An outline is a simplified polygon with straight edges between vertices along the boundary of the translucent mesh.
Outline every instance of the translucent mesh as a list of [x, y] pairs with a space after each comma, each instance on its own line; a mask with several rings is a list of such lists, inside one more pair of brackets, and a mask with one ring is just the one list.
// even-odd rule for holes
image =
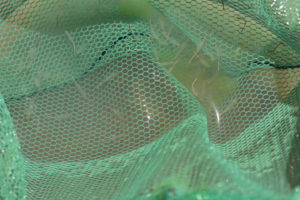
[[25, 171], [23, 165], [24, 163], [24, 159], [21, 153], [19, 144], [18, 137], [13, 127], [11, 118], [3, 99], [0, 95], [0, 125], [1, 123], [0, 132], [0, 162], [0, 195], [1, 199], [25, 199], [26, 187], [24, 180]]
[[0, 4], [0, 94], [0, 142], [0, 199], [87, 200], [119, 200], [166, 199], [170, 200], [197, 199], [299, 199], [300, 168], [299, 161], [299, 82], [300, 72], [299, 13], [300, 5], [299, 1], [270, 0], [266, 1], [206, 0], [109, 0], [52, 0], [4, 0]]

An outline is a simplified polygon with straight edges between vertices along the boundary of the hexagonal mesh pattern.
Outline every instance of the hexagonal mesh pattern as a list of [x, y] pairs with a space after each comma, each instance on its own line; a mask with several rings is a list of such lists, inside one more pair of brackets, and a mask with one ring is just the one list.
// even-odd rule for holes
[[300, 177], [298, 140], [298, 111], [300, 64], [299, 45], [299, 1], [261, 1], [169, 0], [109, 0], [52, 0], [4, 0], [0, 5], [0, 91], [3, 96], [0, 101], [0, 199], [90, 199], [240, 199], [294, 199], [300, 195], [297, 189]]

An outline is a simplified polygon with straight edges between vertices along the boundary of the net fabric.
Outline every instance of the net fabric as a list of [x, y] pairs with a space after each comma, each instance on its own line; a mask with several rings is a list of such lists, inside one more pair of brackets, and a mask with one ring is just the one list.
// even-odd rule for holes
[[[4, 199], [22, 199], [26, 191], [27, 199], [194, 199], [294, 199], [298, 197], [297, 131], [298, 91], [294, 88], [298, 85], [299, 69], [291, 67], [299, 64], [297, 10], [299, 6], [298, 1], [282, 2], [280, 9], [294, 9], [282, 18], [278, 13], [278, 1], [269, 2], [253, 1], [171, 1], [157, 0], [149, 1], [153, 7], [151, 19], [137, 12], [133, 15], [128, 13], [128, 8], [120, 10], [125, 1], [55, 1], [29, 0], [23, 3], [10, 1], [1, 4], [0, 53], [0, 90], [14, 123], [10, 134], [4, 134], [5, 139], [12, 137], [15, 129], [17, 135], [9, 147], [14, 149], [15, 171], [19, 186], [10, 190], [19, 197], [11, 196], [9, 192], [1, 192]], [[221, 70], [224, 75], [205, 74], [215, 78], [217, 94], [225, 91], [231, 95], [211, 94], [220, 112], [215, 112], [201, 96], [200, 88], [205, 82], [194, 82], [195, 75], [200, 72], [193, 68], [199, 61], [188, 61], [198, 50], [209, 58], [201, 63], [200, 68], [205, 68], [205, 61]], [[191, 64], [189, 73], [184, 67]], [[3, 119], [10, 120], [7, 112]], [[10, 180], [4, 179], [6, 185]], [[6, 159], [3, 163], [11, 163]]]
[[222, 1], [227, 5], [236, 9], [245, 14], [258, 21], [268, 28], [269, 30], [277, 35], [283, 40], [283, 43], [288, 43], [295, 51], [299, 53], [299, 30], [300, 32], [299, 24], [300, 20], [299, 16], [299, 5], [300, 5], [299, 1], [279, 0], [275, 0], [259, 1], [255, 0], [253, 1]]
[[26, 183], [24, 179], [25, 171], [23, 165], [24, 160], [23, 159], [23, 155], [21, 154], [18, 137], [14, 129], [11, 118], [4, 101], [1, 95], [0, 98], [0, 125], [1, 123], [0, 132], [0, 177], [0, 199], [26, 199]]
[[[229, 71], [234, 71], [239, 80], [239, 86], [236, 90], [233, 99], [234, 105], [230, 112], [224, 113], [220, 119], [221, 127], [217, 127], [215, 123], [209, 123], [210, 139], [216, 143], [216, 145], [223, 149], [223, 153], [229, 158], [238, 162], [242, 169], [248, 174], [250, 178], [258, 179], [265, 187], [277, 190], [289, 190], [285, 182], [288, 153], [291, 139], [295, 133], [296, 118], [294, 114], [297, 110], [296, 104], [297, 98], [290, 98], [286, 101], [289, 105], [282, 105], [282, 98], [285, 98], [297, 84], [297, 75], [291, 75], [291, 73], [297, 73], [299, 69], [284, 70], [268, 69], [271, 65], [279, 66], [285, 64], [286, 66], [299, 64], [297, 56], [288, 61], [282, 53], [274, 59], [274, 54], [280, 51], [274, 43], [274, 47], [267, 49], [276, 40], [281, 44], [279, 37], [273, 34], [256, 23], [246, 16], [235, 15], [239, 13], [229, 7], [223, 9], [221, 4], [214, 4], [209, 1], [202, 1], [201, 8], [190, 6], [185, 6], [186, 2], [182, 1], [178, 2], [160, 1], [156, 6], [180, 27], [191, 38], [195, 38], [195, 44], [202, 37], [211, 42], [206, 42], [207, 47], [206, 51], [216, 55], [217, 53], [216, 45], [219, 41], [217, 39], [222, 39], [221, 49], [225, 49], [222, 53], [221, 67]], [[275, 109], [279, 109], [280, 117], [274, 117], [279, 115], [273, 113]], [[297, 54], [292, 48], [286, 51]], [[289, 83], [284, 83], [284, 77], [288, 79]], [[244, 46], [239, 45], [242, 41], [245, 42]], [[282, 180], [274, 182], [273, 178]], [[271, 121], [265, 118], [272, 116]], [[190, 12], [196, 8], [198, 12]], [[258, 137], [256, 141], [250, 141], [256, 137]], [[235, 24], [240, 22], [240, 27]], [[222, 16], [219, 19], [216, 15]], [[214, 116], [214, 113], [207, 114]], [[258, 37], [261, 33], [263, 37]], [[233, 52], [227, 54], [223, 52]], [[264, 145], [270, 145], [264, 148]], [[277, 174], [274, 177], [272, 173]], [[263, 128], [262, 132], [258, 131]], [[196, 29], [197, 25], [200, 29]], [[263, 120], [260, 124], [259, 120]], [[255, 156], [256, 153], [261, 154]], [[282, 111], [282, 106], [285, 107]]]

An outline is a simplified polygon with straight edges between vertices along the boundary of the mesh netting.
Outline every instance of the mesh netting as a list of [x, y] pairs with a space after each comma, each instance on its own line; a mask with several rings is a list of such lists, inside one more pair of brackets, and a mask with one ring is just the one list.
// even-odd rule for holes
[[252, 0], [246, 1], [226, 0], [54, 0], [1, 0], [0, 5], [0, 105], [0, 200], [30, 199], [55, 200], [119, 200], [166, 199], [170, 200], [199, 199], [299, 199], [300, 170], [299, 159], [299, 139], [300, 123], [299, 119], [300, 35], [300, 2], [296, 0]]

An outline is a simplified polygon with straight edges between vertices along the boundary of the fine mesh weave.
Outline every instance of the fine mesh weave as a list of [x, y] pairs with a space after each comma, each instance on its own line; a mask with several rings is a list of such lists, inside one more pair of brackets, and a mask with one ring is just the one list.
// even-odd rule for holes
[[237, 1], [232, 0], [51, 0], [1, 0], [0, 6], [0, 200], [30, 199], [55, 200], [119, 200], [166, 199], [170, 200], [229, 199], [286, 199], [295, 200], [299, 198], [300, 168], [299, 161], [299, 117], [300, 37], [300, 2], [296, 0]]

